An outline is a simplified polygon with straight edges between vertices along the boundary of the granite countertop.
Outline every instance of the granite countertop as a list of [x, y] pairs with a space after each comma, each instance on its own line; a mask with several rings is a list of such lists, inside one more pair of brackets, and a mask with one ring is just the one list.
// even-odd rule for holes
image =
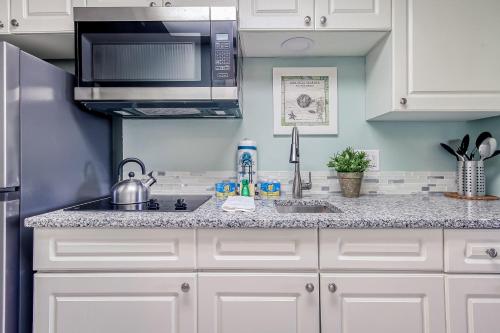
[[222, 202], [213, 198], [204, 204], [195, 212], [187, 213], [137, 212], [80, 212], [60, 210], [26, 219], [24, 224], [28, 227], [43, 228], [72, 227], [99, 228], [318, 228], [335, 228], [344, 229], [369, 228], [500, 228], [500, 201], [469, 201], [446, 198], [442, 195], [369, 195], [354, 199], [350, 199], [337, 196], [309, 196], [302, 199], [308, 201], [326, 201], [340, 209], [342, 213], [320, 214], [281, 214], [277, 212], [272, 200], [256, 200], [256, 212], [248, 213], [229, 213], [221, 211]]

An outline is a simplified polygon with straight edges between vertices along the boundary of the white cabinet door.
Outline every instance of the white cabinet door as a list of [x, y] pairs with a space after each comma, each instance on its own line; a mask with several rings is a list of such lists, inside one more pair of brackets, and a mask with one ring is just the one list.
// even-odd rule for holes
[[413, 110], [426, 111], [438, 110], [445, 111], [489, 111], [500, 110], [500, 48], [498, 40], [500, 33], [500, 0], [483, 0], [479, 2], [467, 0], [402, 0], [394, 2], [393, 23], [394, 53], [394, 86], [393, 107], [397, 110], [409, 111]]
[[87, 0], [87, 7], [143, 7], [158, 6], [162, 6], [162, 0]]
[[11, 0], [11, 32], [16, 33], [58, 32], [71, 32], [74, 30], [73, 13], [73, 7], [81, 7], [85, 6], [85, 0]]
[[391, 0], [315, 0], [315, 23], [316, 29], [347, 30], [390, 30], [391, 26]]
[[441, 333], [445, 332], [444, 282], [442, 275], [386, 274], [321, 274], [321, 325], [323, 333]]
[[198, 333], [319, 333], [319, 298], [318, 277], [316, 273], [304, 274], [249, 274], [199, 273], [199, 291], [198, 302], [199, 306]]
[[34, 279], [34, 333], [54, 333], [59, 332], [84, 333], [88, 332], [97, 333], [136, 333], [140, 332], [155, 333], [196, 333], [196, 274], [137, 273], [121, 274], [116, 273], [100, 274], [81, 274], [75, 273], [61, 274], [57, 273], [51, 274], [37, 273]]
[[289, 29], [296, 30], [314, 30], [314, 0], [239, 0], [240, 30], [267, 30], [280, 29], [285, 30]]
[[9, 29], [9, 1], [11, 0], [0, 0], [0, 34], [8, 33]]
[[447, 333], [489, 333], [498, 332], [500, 327], [500, 275], [448, 275], [446, 279], [447, 328]]

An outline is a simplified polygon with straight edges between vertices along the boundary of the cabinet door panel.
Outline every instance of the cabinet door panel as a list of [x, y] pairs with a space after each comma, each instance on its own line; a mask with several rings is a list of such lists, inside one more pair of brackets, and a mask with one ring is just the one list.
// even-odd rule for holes
[[[497, 41], [500, 33], [500, 21], [497, 16], [500, 11], [500, 2], [496, 0], [484, 0], [479, 3], [468, 0], [405, 0], [394, 2], [393, 35], [395, 45], [394, 56], [394, 83], [395, 95], [392, 103], [395, 110], [417, 110], [468, 111], [479, 110], [484, 111], [500, 109], [500, 61], [500, 45]], [[406, 98], [407, 102], [403, 104], [399, 103], [401, 98]]]
[[497, 332], [500, 325], [500, 318], [498, 315], [500, 312], [500, 275], [448, 275], [446, 279], [447, 326], [447, 333], [488, 333]]
[[[314, 30], [314, 1], [310, 0], [240, 0], [239, 3], [240, 29], [245, 30], [262, 30], [283, 29], [310, 30]], [[305, 20], [307, 15], [311, 20], [308, 24]]]
[[[198, 333], [207, 333], [319, 333], [319, 302], [318, 279], [317, 274], [224, 274], [206, 273], [199, 275], [199, 320]], [[308, 292], [305, 287], [309, 282], [315, 289]]]
[[74, 30], [73, 25], [73, 7], [81, 7], [85, 6], [85, 0], [52, 0], [48, 1], [44, 0], [11, 0], [11, 19], [15, 19], [18, 23], [18, 26], [11, 25], [11, 32], [15, 33], [40, 32], [71, 32]]
[[445, 329], [444, 286], [443, 275], [379, 274], [321, 274], [321, 308], [323, 333], [402, 333], [443, 333]]
[[[34, 333], [50, 333], [63, 332], [82, 333], [86, 332], [101, 333], [135, 333], [139, 332], [158, 333], [196, 333], [196, 281], [195, 274], [148, 274], [144, 273], [124, 274], [49, 274], [39, 273], [35, 275], [34, 294]], [[184, 283], [189, 283], [190, 291], [183, 292], [180, 287]]]
[[391, 26], [391, 0], [315, 0], [315, 10], [316, 20], [315, 18], [316, 29], [349, 30], [390, 30]]

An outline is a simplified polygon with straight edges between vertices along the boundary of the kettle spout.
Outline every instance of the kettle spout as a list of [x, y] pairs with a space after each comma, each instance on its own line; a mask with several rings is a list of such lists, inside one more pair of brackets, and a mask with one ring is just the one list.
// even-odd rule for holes
[[149, 179], [145, 181], [143, 181], [144, 185], [149, 188], [150, 187], [156, 183], [157, 181], [157, 179], [153, 176], [153, 172], [150, 172], [148, 175]]

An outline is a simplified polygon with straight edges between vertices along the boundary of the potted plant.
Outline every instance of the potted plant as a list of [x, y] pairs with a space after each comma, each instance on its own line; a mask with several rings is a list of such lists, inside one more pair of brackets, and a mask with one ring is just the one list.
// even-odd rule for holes
[[362, 151], [354, 151], [350, 146], [341, 152], [334, 155], [327, 164], [328, 167], [333, 168], [337, 171], [341, 189], [343, 196], [352, 198], [359, 197], [363, 175], [370, 165], [370, 161], [368, 158], [366, 153]]

